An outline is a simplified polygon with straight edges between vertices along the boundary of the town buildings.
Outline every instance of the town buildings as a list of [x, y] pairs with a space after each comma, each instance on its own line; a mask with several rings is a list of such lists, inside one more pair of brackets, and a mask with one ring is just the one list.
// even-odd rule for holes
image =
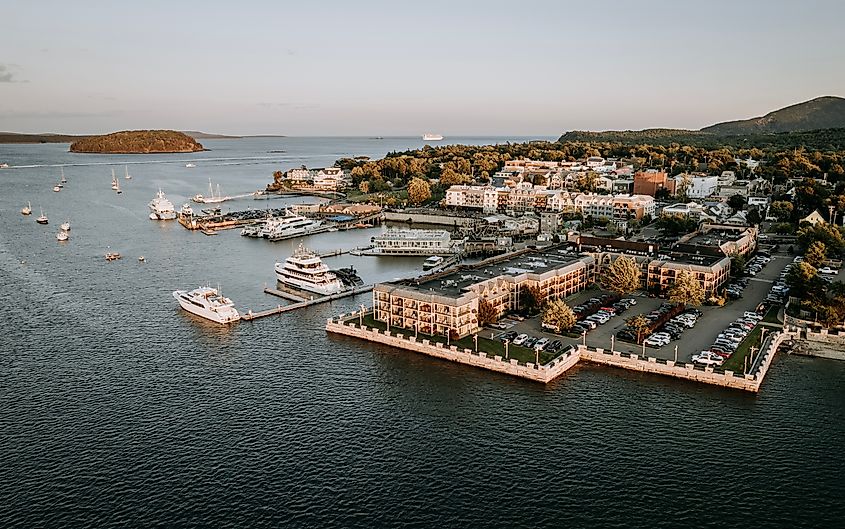
[[634, 174], [633, 193], [637, 195], [645, 195], [654, 196], [660, 190], [665, 189], [669, 195], [674, 195], [676, 183], [674, 179], [668, 177], [668, 174], [664, 171], [652, 169], [643, 171], [639, 171]]

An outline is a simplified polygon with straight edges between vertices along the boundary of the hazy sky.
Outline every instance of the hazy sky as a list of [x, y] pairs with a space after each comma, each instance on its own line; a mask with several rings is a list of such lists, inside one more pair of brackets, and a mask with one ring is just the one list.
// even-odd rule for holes
[[139, 128], [167, 128], [228, 133], [274, 133], [292, 135], [415, 135], [428, 131], [452, 135], [556, 135], [566, 130], [665, 127], [698, 128], [720, 121], [750, 117], [821, 95], [845, 95], [845, 0], [759, 1], [475, 1], [254, 1], [228, 2], [150, 1], [141, 2], [0, 0], [0, 131], [87, 133]]

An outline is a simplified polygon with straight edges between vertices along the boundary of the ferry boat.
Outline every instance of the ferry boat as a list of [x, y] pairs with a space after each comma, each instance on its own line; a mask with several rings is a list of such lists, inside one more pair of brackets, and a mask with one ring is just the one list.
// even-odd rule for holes
[[444, 262], [444, 258], [440, 256], [429, 256], [423, 263], [423, 270], [429, 270], [435, 268], [440, 265]]
[[374, 247], [362, 252], [363, 255], [449, 255], [458, 253], [460, 241], [452, 241], [449, 232], [445, 230], [408, 229], [398, 229], [392, 228], [381, 234], [371, 238]]
[[36, 218], [36, 222], [40, 224], [48, 224], [48, 217], [43, 213], [43, 209], [42, 207], [40, 216]]
[[443, 135], [431, 133], [425, 133], [423, 136], [423, 140], [426, 141], [440, 141], [444, 139]]
[[342, 292], [344, 288], [343, 282], [323, 263], [318, 255], [300, 244], [294, 254], [287, 258], [285, 263], [275, 263], [275, 271], [278, 281], [286, 285], [299, 289], [323, 295], [330, 295]]
[[152, 220], [171, 220], [176, 219], [176, 213], [173, 205], [165, 196], [160, 188], [156, 196], [148, 205], [151, 211], [149, 218]]
[[226, 324], [235, 322], [240, 319], [240, 315], [234, 307], [234, 303], [229, 299], [219, 294], [217, 289], [209, 287], [201, 287], [190, 291], [178, 290], [173, 292], [173, 296], [184, 310], [217, 323]]
[[31, 202], [28, 202], [27, 206], [24, 206], [21, 210], [21, 214], [27, 216], [27, 215], [31, 215], [32, 211]]
[[272, 241], [276, 241], [288, 239], [306, 235], [315, 231], [321, 227], [322, 221], [310, 219], [300, 216], [293, 215], [275, 219], [268, 220], [262, 228], [260, 232], [262, 237]]

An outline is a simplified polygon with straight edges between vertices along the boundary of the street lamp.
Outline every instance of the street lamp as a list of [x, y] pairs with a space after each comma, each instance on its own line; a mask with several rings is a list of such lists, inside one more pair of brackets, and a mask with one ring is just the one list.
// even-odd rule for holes
[[646, 356], [646, 347], [645, 340], [643, 340], [642, 345], [642, 357], [645, 358]]
[[612, 354], [614, 350], [615, 340], [615, 335], [611, 335], [611, 352]]
[[363, 327], [363, 316], [365, 312], [365, 305], [361, 304], [360, 306], [361, 310], [359, 313], [359, 326]]
[[674, 362], [677, 363], [678, 347], [678, 345], [675, 345], [674, 352]]
[[509, 347], [510, 340], [506, 339], [504, 342], [505, 354], [505, 358], [508, 359], [509, 357]]
[[585, 329], [582, 333], [583, 344], [586, 348], [586, 331]]
[[475, 352], [478, 353], [478, 336], [479, 335], [475, 334], [473, 336], [475, 347]]
[[535, 365], [539, 365], [539, 353], [541, 348], [540, 346], [536, 346], [534, 347], [535, 351]]

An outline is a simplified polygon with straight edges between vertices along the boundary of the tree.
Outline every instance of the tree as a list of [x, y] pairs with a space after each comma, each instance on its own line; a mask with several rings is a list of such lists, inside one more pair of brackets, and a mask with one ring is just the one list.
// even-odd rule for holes
[[759, 225], [763, 220], [758, 208], [755, 207], [748, 210], [746, 217], [747, 221], [752, 225]]
[[634, 331], [636, 335], [636, 340], [639, 344], [642, 340], [643, 334], [647, 331], [650, 326], [650, 321], [642, 314], [630, 317], [626, 321], [627, 325]]
[[498, 320], [498, 313], [490, 302], [485, 299], [480, 299], [478, 306], [478, 320], [479, 326], [482, 326], [494, 323]]
[[525, 312], [531, 313], [538, 309], [540, 305], [541, 295], [539, 289], [533, 285], [525, 285], [520, 290], [520, 304]]
[[641, 284], [641, 269], [633, 258], [623, 256], [619, 256], [607, 269], [601, 280], [601, 282], [605, 288], [621, 296], [627, 294], [640, 288]]
[[694, 219], [678, 214], [672, 215], [663, 215], [656, 221], [656, 226], [664, 235], [671, 236], [692, 232], [698, 228], [698, 222]]
[[668, 292], [670, 302], [687, 305], [698, 306], [703, 302], [705, 293], [704, 289], [691, 272], [681, 270], [677, 272], [674, 284], [670, 287]]
[[730, 271], [732, 277], [739, 277], [744, 273], [747, 262], [746, 258], [741, 254], [736, 254], [731, 257], [731, 267]]
[[359, 190], [364, 194], [368, 194], [370, 190], [369, 186], [369, 182], [365, 180], [366, 181], [362, 181], [359, 185]]
[[735, 211], [739, 211], [743, 209], [747, 203], [747, 199], [741, 195], [737, 194], [731, 195], [728, 199], [728, 205]]
[[841, 227], [831, 225], [827, 223], [820, 223], [814, 226], [810, 225], [804, 225], [804, 227], [800, 228], [797, 234], [798, 241], [802, 248], [807, 248], [815, 241], [819, 241], [824, 243], [829, 255], [832, 254], [839, 254], [845, 247], [845, 238], [843, 238]]
[[542, 323], [555, 327], [558, 332], [569, 329], [576, 323], [577, 319], [573, 311], [566, 303], [561, 300], [553, 300], [545, 305], [542, 315]]
[[658, 200], [665, 200], [669, 198], [670, 198], [671, 194], [667, 188], [661, 188], [657, 190], [656, 190], [654, 194], [654, 198]]
[[408, 193], [409, 201], [414, 204], [420, 204], [431, 198], [431, 189], [428, 181], [420, 178], [413, 178], [408, 185]]
[[804, 262], [815, 268], [819, 268], [826, 259], [826, 247], [824, 243], [820, 241], [813, 241], [808, 247], [805, 253], [805, 257]]
[[469, 183], [471, 179], [469, 175], [459, 173], [452, 169], [447, 167], [440, 173], [440, 184], [445, 187], [453, 185], [457, 185]]
[[786, 222], [791, 218], [794, 208], [793, 204], [788, 201], [774, 201], [769, 208], [769, 215], [774, 217], [781, 222]]

